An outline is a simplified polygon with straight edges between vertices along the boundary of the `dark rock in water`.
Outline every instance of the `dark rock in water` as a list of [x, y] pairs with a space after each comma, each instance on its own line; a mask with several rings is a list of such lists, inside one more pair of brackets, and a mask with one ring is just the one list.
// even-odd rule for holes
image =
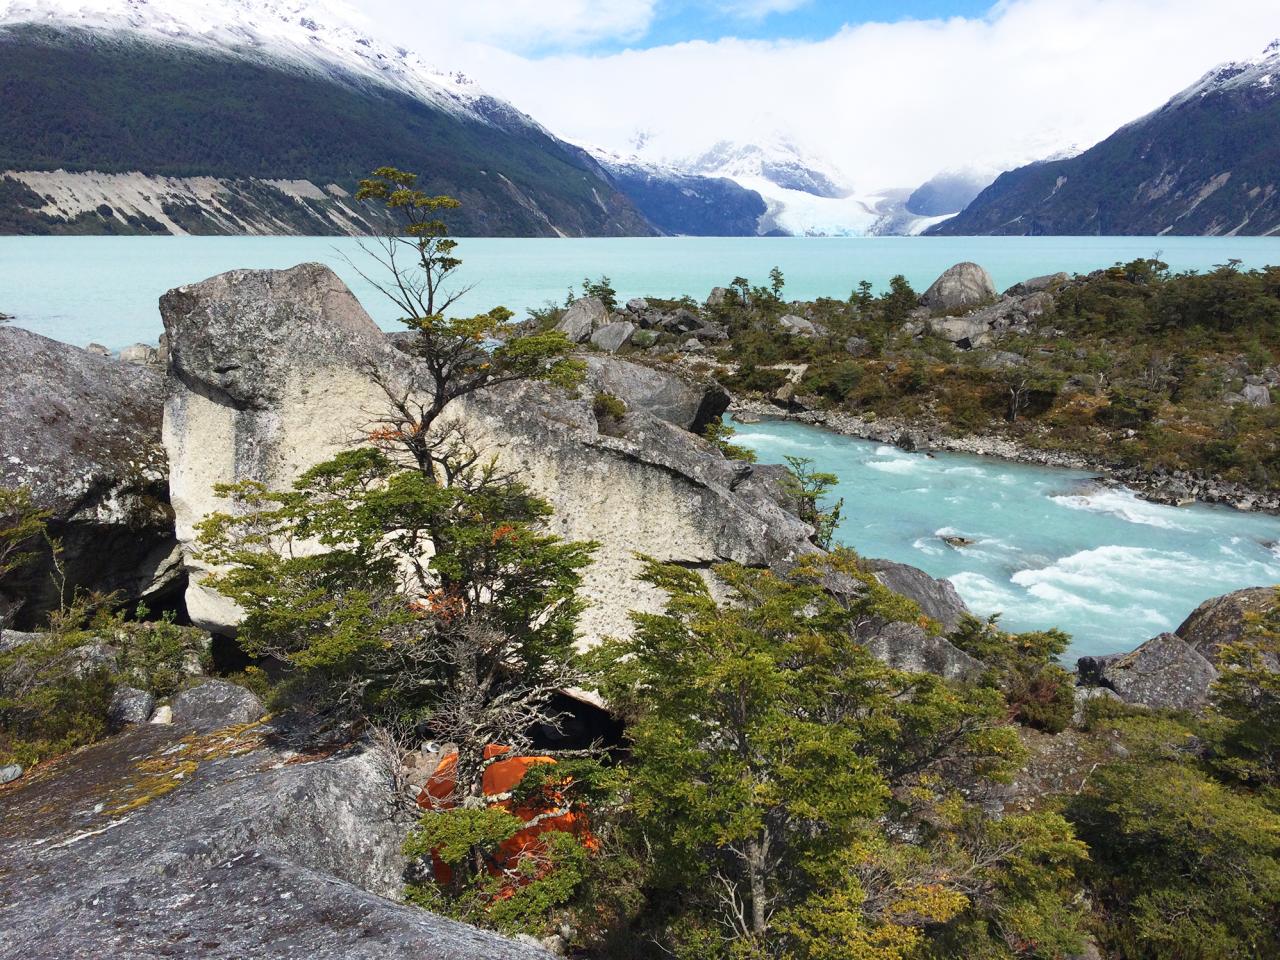
[[155, 697], [148, 692], [131, 687], [123, 686], [117, 688], [113, 693], [107, 716], [109, 728], [116, 731], [130, 725], [145, 723], [151, 716], [156, 704]]
[[24, 774], [24, 768], [16, 763], [0, 767], [0, 784], [6, 784], [18, 780]]
[[[1239, 641], [1246, 636], [1249, 625], [1247, 618], [1250, 614], [1260, 614], [1274, 607], [1280, 600], [1274, 587], [1257, 587], [1238, 591], [1205, 601], [1177, 628], [1176, 634], [1212, 663], [1216, 663], [1221, 646]], [[1272, 654], [1265, 654], [1264, 658], [1273, 669], [1280, 670], [1280, 661]]]
[[701, 434], [711, 422], [718, 420], [729, 407], [730, 397], [723, 387], [713, 381], [700, 381], [677, 371], [621, 361], [599, 356], [587, 356], [588, 383], [597, 390], [602, 390], [623, 400], [629, 411], [641, 410], [691, 432]]
[[399, 847], [412, 819], [392, 809], [387, 775], [376, 755], [361, 748], [298, 755], [273, 745], [273, 730], [264, 727], [192, 737], [175, 728], [144, 724], [78, 753], [43, 774], [36, 772], [6, 791], [0, 837], [6, 868], [0, 872], [0, 956], [38, 960], [90, 957], [280, 958], [398, 960], [533, 960], [547, 953], [388, 900], [400, 893], [405, 864]]
[[[148, 368], [122, 363], [6, 325], [0, 328], [0, 487], [29, 487], [38, 506], [51, 511], [50, 534], [62, 542], [68, 592], [79, 589], [119, 593], [125, 602], [148, 598], [154, 607], [163, 594], [178, 590], [181, 572], [168, 497], [167, 470], [161, 439], [161, 421], [165, 392], [164, 376]], [[23, 599], [16, 624], [32, 626], [59, 603], [48, 558], [0, 584], [0, 601]]]
[[929, 673], [952, 680], [971, 679], [982, 673], [985, 668], [982, 662], [961, 650], [942, 637], [929, 635], [924, 629], [915, 624], [895, 622], [883, 625], [862, 642], [869, 652], [882, 662], [893, 668], [910, 672]]
[[222, 680], [210, 680], [182, 691], [173, 698], [172, 705], [172, 722], [177, 725], [193, 727], [201, 732], [237, 724], [249, 723], [262, 717], [265, 710], [259, 698], [246, 688]]
[[946, 544], [956, 549], [963, 549], [975, 545], [976, 541], [970, 538], [958, 535], [946, 535], [941, 537], [942, 541]]
[[922, 305], [934, 310], [950, 310], [979, 305], [996, 297], [997, 292], [990, 274], [978, 264], [964, 261], [949, 268], [932, 284], [921, 298]]
[[958, 627], [961, 618], [970, 611], [950, 581], [931, 577], [919, 568], [886, 560], [872, 559], [867, 561], [877, 580], [892, 591], [915, 601], [926, 615], [939, 622], [948, 633]]
[[1166, 633], [1151, 639], [1130, 653], [1109, 656], [1080, 658], [1077, 665], [1080, 682], [1087, 686], [1105, 686], [1115, 691], [1125, 702], [1158, 709], [1196, 710], [1207, 702], [1210, 687], [1218, 675], [1217, 669], [1190, 644], [1173, 634]]

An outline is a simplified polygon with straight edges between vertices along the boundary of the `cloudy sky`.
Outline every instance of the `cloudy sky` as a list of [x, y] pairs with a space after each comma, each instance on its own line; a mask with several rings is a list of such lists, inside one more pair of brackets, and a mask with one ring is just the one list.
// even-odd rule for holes
[[563, 137], [630, 153], [642, 135], [645, 155], [654, 159], [693, 155], [720, 139], [760, 140], [782, 135], [840, 168], [859, 191], [918, 184], [938, 171], [963, 168], [1006, 168], [1075, 145], [1085, 147], [1155, 107], [1219, 62], [1256, 55], [1280, 33], [1279, 0], [949, 0], [466, 0], [427, 7], [418, 0], [354, 0], [387, 38], [414, 49], [438, 66], [465, 71], [488, 89], [511, 100]]

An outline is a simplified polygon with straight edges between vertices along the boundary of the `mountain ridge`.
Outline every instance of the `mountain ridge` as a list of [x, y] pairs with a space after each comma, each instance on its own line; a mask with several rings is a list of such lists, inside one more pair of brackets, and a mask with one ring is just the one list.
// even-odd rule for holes
[[1280, 171], [1274, 159], [1280, 155], [1280, 39], [1268, 45], [1260, 56], [1219, 65], [1154, 111], [1123, 126], [1105, 140], [1072, 158], [1032, 164], [1004, 173], [955, 218], [930, 229], [930, 235], [1088, 235], [1274, 235], [1280, 232]]
[[[384, 46], [346, 27], [324, 29], [302, 13], [311, 5], [268, 4], [268, 15], [253, 18], [246, 0], [228, 0], [200, 7], [165, 3], [183, 16], [165, 20], [147, 0], [96, 0], [81, 7], [49, 0], [10, 0], [0, 11], [0, 227], [11, 233], [171, 233], [273, 233], [361, 233], [372, 227], [371, 214], [349, 198], [359, 178], [384, 164], [420, 172], [424, 189], [457, 196], [464, 204], [452, 223], [459, 233], [483, 236], [645, 236], [660, 233], [594, 163], [521, 112], [459, 76], [435, 71], [409, 52]], [[161, 199], [140, 205], [131, 187], [120, 211], [118, 194], [100, 183], [107, 174], [147, 179]], [[34, 191], [30, 183], [57, 172], [65, 171], [49, 191]], [[192, 27], [193, 8], [206, 18]], [[307, 185], [281, 190], [279, 182]]]

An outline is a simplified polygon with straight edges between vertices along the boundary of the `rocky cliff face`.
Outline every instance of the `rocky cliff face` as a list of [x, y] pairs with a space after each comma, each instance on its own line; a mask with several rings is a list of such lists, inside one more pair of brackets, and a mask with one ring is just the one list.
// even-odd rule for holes
[[[215, 632], [232, 630], [239, 616], [225, 600], [200, 585], [200, 564], [193, 554], [194, 525], [209, 512], [225, 506], [212, 495], [212, 484], [251, 478], [282, 488], [307, 468], [359, 439], [386, 402], [368, 375], [371, 364], [411, 384], [414, 375], [408, 358], [396, 352], [342, 283], [326, 268], [312, 263], [284, 271], [237, 271], [167, 293], [160, 304], [168, 337], [173, 391], [165, 410], [164, 438], [171, 465], [171, 490], [178, 535], [194, 577], [187, 599], [192, 621]], [[768, 470], [730, 461], [684, 428], [705, 415], [701, 403], [671, 404], [639, 371], [632, 377], [596, 364], [595, 376], [632, 384], [623, 391], [641, 398], [620, 421], [601, 429], [586, 391], [576, 398], [540, 384], [516, 385], [470, 399], [458, 407], [485, 447], [555, 507], [553, 530], [568, 538], [597, 540], [601, 545], [583, 586], [590, 603], [582, 623], [586, 639], [629, 629], [628, 611], [652, 606], [657, 598], [633, 580], [638, 553], [697, 567], [727, 560], [762, 566], [808, 549], [809, 528], [780, 506]]]
[[305, 956], [319, 960], [392, 960], [429, 957], [445, 960], [533, 960], [550, 954], [384, 899], [400, 894], [404, 862], [399, 849], [409, 821], [391, 808], [388, 777], [377, 755], [359, 744], [301, 755], [279, 742], [277, 729], [258, 723], [232, 725], [226, 716], [216, 730], [194, 734], [179, 725], [143, 724], [0, 789], [0, 956], [41, 960], [92, 956], [222, 958]]
[[376, 232], [381, 222], [375, 209], [357, 202], [349, 191], [334, 183], [317, 184], [307, 180], [211, 177], [173, 177], [130, 172], [78, 172], [56, 171], [8, 171], [0, 175], [0, 230], [20, 234], [203, 235], [365, 235]]
[[[179, 571], [168, 502], [166, 457], [160, 442], [160, 412], [165, 392], [164, 378], [154, 371], [101, 356], [12, 327], [0, 326], [0, 487], [29, 487], [38, 506], [51, 511], [50, 533], [62, 542], [69, 592], [79, 589], [119, 592], [124, 600], [150, 599], [153, 604], [174, 584]], [[20, 602], [19, 623], [33, 623], [59, 602], [50, 563], [44, 562], [0, 586], [0, 602]]]

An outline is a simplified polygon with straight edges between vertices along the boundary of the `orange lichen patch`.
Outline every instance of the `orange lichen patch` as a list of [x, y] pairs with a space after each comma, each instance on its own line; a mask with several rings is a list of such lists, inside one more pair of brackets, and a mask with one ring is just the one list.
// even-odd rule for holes
[[466, 613], [466, 599], [459, 591], [434, 590], [423, 600], [410, 602], [410, 609], [414, 612], [422, 615], [435, 617], [445, 621], [454, 621]]
[[[598, 849], [599, 842], [591, 832], [587, 818], [573, 809], [562, 790], [571, 784], [567, 777], [562, 783], [549, 785], [541, 794], [517, 803], [512, 795], [532, 768], [557, 762], [549, 756], [511, 756], [501, 760], [512, 748], [491, 744], [484, 751], [484, 760], [491, 761], [482, 774], [482, 789], [491, 806], [505, 810], [529, 825], [499, 845], [489, 865], [489, 872], [495, 876], [506, 876], [509, 884], [497, 895], [501, 898], [510, 897], [518, 886], [541, 877], [546, 870], [521, 877], [514, 867], [527, 858], [545, 861], [546, 844], [540, 837], [551, 832], [567, 832], [576, 835], [588, 849]], [[456, 775], [457, 755], [455, 751], [445, 755], [419, 794], [418, 805], [427, 809], [448, 809], [456, 805]], [[436, 878], [446, 884], [451, 880], [452, 870], [433, 854], [433, 871]]]

